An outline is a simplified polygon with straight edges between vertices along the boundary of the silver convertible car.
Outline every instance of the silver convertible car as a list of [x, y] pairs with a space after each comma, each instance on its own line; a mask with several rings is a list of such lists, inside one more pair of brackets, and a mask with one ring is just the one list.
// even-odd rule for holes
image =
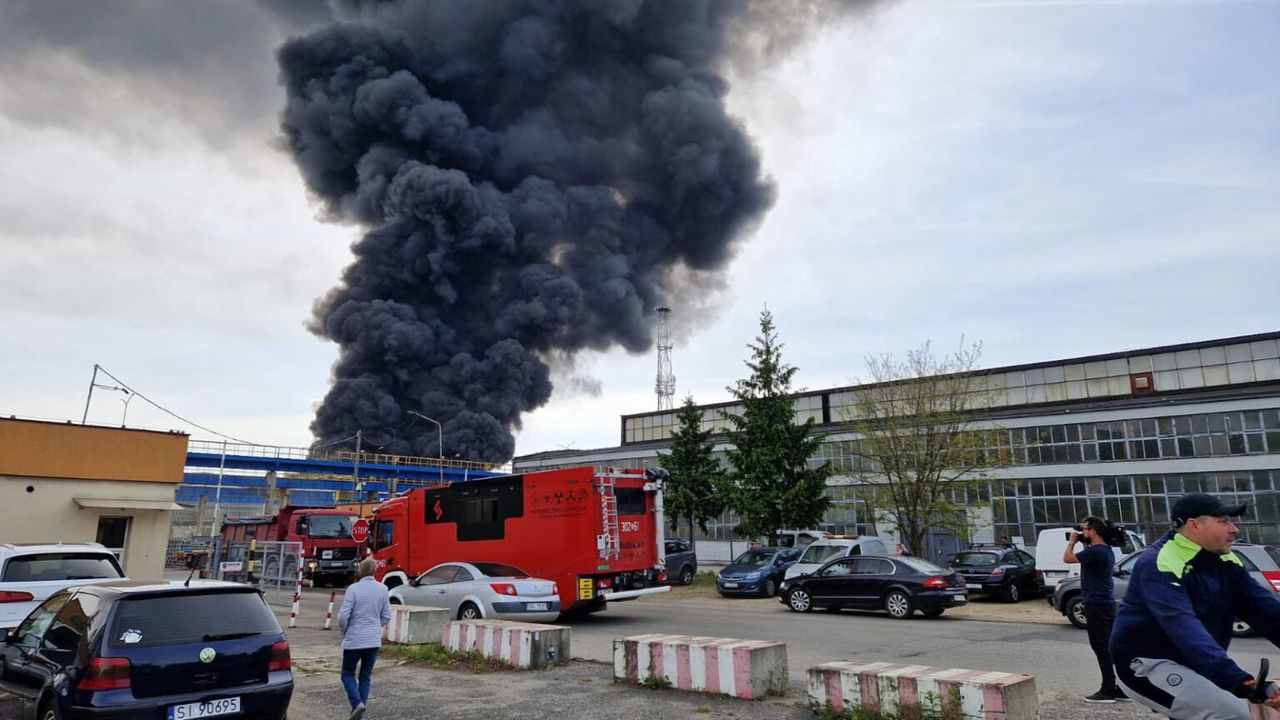
[[553, 581], [530, 577], [523, 570], [507, 564], [483, 562], [448, 562], [433, 567], [407, 584], [391, 589], [390, 603], [443, 608], [449, 609], [451, 617], [459, 619], [498, 619], [531, 622], [552, 622], [559, 616], [561, 606], [556, 585]]

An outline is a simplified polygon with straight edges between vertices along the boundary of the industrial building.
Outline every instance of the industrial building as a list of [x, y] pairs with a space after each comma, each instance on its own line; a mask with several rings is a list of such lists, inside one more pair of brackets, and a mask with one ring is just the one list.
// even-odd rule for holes
[[4, 520], [0, 527], [0, 542], [41, 543], [70, 543], [99, 542], [117, 554], [127, 575], [137, 578], [160, 578], [164, 567], [173, 511], [182, 509], [175, 501], [175, 492], [182, 481], [188, 438], [186, 434], [4, 418], [0, 418], [0, 498], [4, 505]]
[[[990, 495], [979, 499], [977, 539], [991, 539], [1002, 534], [1031, 546], [1041, 529], [1071, 525], [1087, 514], [1099, 515], [1134, 527], [1151, 542], [1169, 528], [1169, 504], [1184, 492], [1213, 492], [1251, 505], [1240, 524], [1242, 540], [1280, 544], [1280, 332], [1260, 334], [980, 370], [992, 399], [975, 424], [996, 430], [999, 456], [1008, 461], [988, 470]], [[847, 422], [857, 387], [842, 387], [802, 392], [795, 397], [796, 419], [813, 418], [826, 438], [814, 462], [830, 461], [835, 471], [827, 486], [834, 502], [821, 527], [837, 532], [864, 533], [877, 530], [858, 499], [864, 460], [857, 455], [858, 437]], [[513, 466], [516, 472], [584, 464], [619, 467], [660, 465], [677, 421], [673, 409], [622, 416], [619, 446], [586, 450], [551, 451], [516, 457]], [[729, 424], [722, 415], [740, 410], [733, 402], [703, 405], [703, 427], [722, 433]], [[728, 513], [713, 525], [706, 540], [731, 540], [736, 520]], [[721, 457], [728, 446], [724, 434], [717, 434], [716, 452]]]

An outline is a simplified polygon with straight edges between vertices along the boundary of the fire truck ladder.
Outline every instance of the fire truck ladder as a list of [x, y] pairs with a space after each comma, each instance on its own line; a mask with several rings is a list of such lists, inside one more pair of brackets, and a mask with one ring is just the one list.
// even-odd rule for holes
[[618, 509], [613, 475], [608, 473], [600, 474], [600, 482], [597, 488], [601, 495], [602, 521], [603, 532], [598, 538], [598, 548], [600, 557], [604, 560], [620, 558], [620, 535]]

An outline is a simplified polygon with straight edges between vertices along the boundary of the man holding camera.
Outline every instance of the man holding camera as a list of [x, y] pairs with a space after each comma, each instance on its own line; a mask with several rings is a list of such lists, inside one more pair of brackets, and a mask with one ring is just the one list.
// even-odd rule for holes
[[[1108, 645], [1116, 615], [1113, 585], [1114, 554], [1109, 544], [1109, 524], [1101, 518], [1090, 516], [1081, 521], [1070, 535], [1063, 557], [1064, 563], [1081, 565], [1081, 587], [1088, 637], [1102, 676], [1101, 689], [1085, 698], [1088, 703], [1113, 703], [1130, 699], [1118, 688]], [[1078, 552], [1074, 551], [1077, 543], [1084, 543], [1086, 547]]]
[[1280, 687], [1271, 682], [1259, 683], [1227, 655], [1234, 618], [1241, 618], [1280, 647], [1280, 599], [1253, 579], [1230, 547], [1239, 531], [1231, 519], [1243, 515], [1247, 505], [1227, 505], [1209, 494], [1192, 493], [1174, 503], [1171, 514], [1175, 528], [1145, 551], [1134, 565], [1130, 583], [1115, 625], [1110, 648], [1122, 689], [1140, 703], [1175, 720], [1248, 720], [1251, 714], [1242, 699], [1280, 709]]

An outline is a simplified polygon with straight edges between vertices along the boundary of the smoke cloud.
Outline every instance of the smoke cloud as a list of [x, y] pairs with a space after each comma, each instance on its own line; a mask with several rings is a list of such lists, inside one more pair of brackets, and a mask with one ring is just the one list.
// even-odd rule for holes
[[344, 443], [359, 430], [384, 452], [436, 455], [436, 427], [411, 413], [422, 413], [443, 423], [444, 455], [502, 462], [512, 457], [522, 414], [546, 403], [553, 392], [550, 364], [584, 349], [643, 351], [651, 347], [655, 308], [700, 292], [689, 273], [714, 279], [775, 199], [747, 132], [725, 109], [726, 70], [736, 59], [774, 51], [804, 35], [796, 29], [847, 7], [820, 2], [827, 12], [796, 12], [791, 23], [760, 8], [809, 8], [813, 3], [752, 4], [744, 0], [509, 0], [500, 2], [448, 1], [339, 5], [341, 21], [287, 42], [277, 53], [288, 100], [282, 118], [285, 139], [307, 184], [330, 219], [366, 227], [340, 285], [317, 303], [312, 330], [340, 345], [332, 385], [311, 426], [318, 443]]

